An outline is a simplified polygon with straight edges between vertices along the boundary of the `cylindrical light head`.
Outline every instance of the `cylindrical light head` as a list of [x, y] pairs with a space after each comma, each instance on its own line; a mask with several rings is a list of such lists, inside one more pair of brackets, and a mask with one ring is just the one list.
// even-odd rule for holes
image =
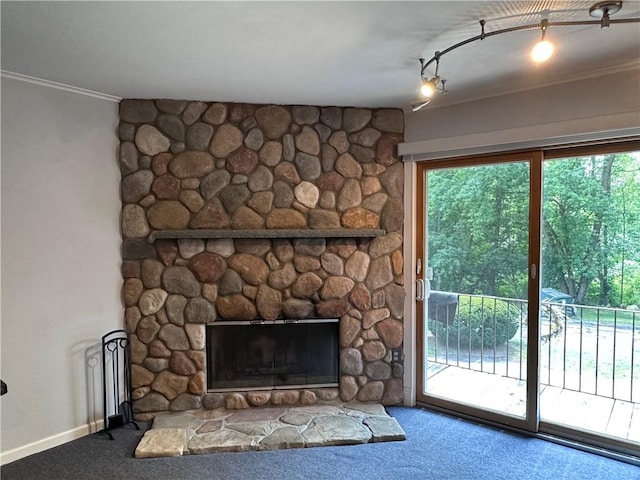
[[420, 89], [421, 93], [425, 96], [429, 98], [430, 98], [435, 94], [436, 90], [436, 82], [435, 78], [432, 79], [427, 81], [427, 80], [424, 81]]
[[548, 40], [544, 40], [537, 43], [534, 47], [531, 53], [531, 58], [536, 62], [543, 62], [549, 59], [553, 53], [553, 46]]

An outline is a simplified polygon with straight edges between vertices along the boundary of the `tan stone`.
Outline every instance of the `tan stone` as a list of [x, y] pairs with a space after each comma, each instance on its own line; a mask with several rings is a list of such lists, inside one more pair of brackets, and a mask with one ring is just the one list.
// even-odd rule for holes
[[190, 227], [198, 229], [215, 229], [226, 228], [230, 226], [231, 221], [229, 216], [225, 210], [219, 198], [214, 197], [200, 209], [190, 222]]
[[218, 289], [217, 284], [203, 284], [202, 287], [202, 296], [209, 301], [213, 303], [215, 303], [216, 300], [218, 295]]
[[396, 276], [401, 275], [403, 271], [403, 267], [404, 263], [402, 252], [398, 250], [393, 253], [391, 257], [392, 267], [393, 274]]
[[171, 351], [167, 347], [161, 340], [156, 339], [150, 342], [148, 349], [149, 355], [151, 357], [163, 358], [167, 358], [171, 356]]
[[136, 278], [129, 278], [124, 282], [123, 289], [123, 297], [125, 306], [130, 307], [136, 305], [144, 288], [143, 284], [141, 280]]
[[294, 188], [294, 193], [296, 200], [306, 207], [311, 209], [316, 207], [319, 199], [319, 191], [317, 187], [311, 183], [306, 181], [303, 181]]
[[164, 290], [157, 288], [144, 291], [140, 298], [139, 302], [139, 306], [140, 310], [143, 315], [152, 315], [159, 311], [163, 306], [168, 294]]
[[367, 254], [361, 251], [355, 251], [348, 259], [345, 264], [345, 273], [356, 282], [361, 282], [365, 280], [369, 268], [370, 258]]
[[368, 288], [362, 283], [358, 283], [351, 291], [349, 295], [349, 300], [358, 310], [363, 311], [370, 309], [372, 302], [371, 298], [371, 294]]
[[236, 294], [237, 295], [223, 296], [219, 296], [216, 302], [216, 307], [218, 315], [223, 319], [234, 320], [251, 320], [257, 317], [257, 312], [255, 306], [247, 298], [242, 295]]
[[374, 212], [360, 207], [355, 208], [352, 208], [344, 212], [341, 218], [341, 223], [345, 228], [362, 229], [374, 229], [379, 227], [379, 217]]
[[389, 309], [385, 308], [380, 309], [376, 309], [365, 312], [363, 316], [363, 323], [362, 325], [364, 329], [368, 329], [377, 323], [389, 317], [390, 313]]
[[157, 322], [154, 316], [148, 316], [143, 318], [139, 321], [137, 326], [136, 333], [139, 339], [143, 342], [148, 344], [154, 339], [156, 335], [160, 330], [160, 326]]
[[274, 140], [278, 139], [287, 132], [291, 123], [291, 116], [288, 110], [283, 107], [274, 105], [270, 105], [264, 107], [258, 108], [255, 114], [256, 120], [267, 138]]
[[365, 177], [361, 182], [361, 188], [363, 196], [368, 196], [378, 192], [382, 189], [379, 180], [375, 177]]
[[299, 397], [300, 404], [305, 405], [312, 405], [316, 403], [317, 399], [316, 395], [313, 391], [307, 390], [303, 390], [300, 394], [300, 399]]
[[189, 382], [188, 387], [188, 392], [194, 395], [202, 395], [206, 393], [206, 379], [204, 371], [199, 371], [193, 376]]
[[231, 256], [228, 260], [228, 266], [238, 273], [239, 273], [244, 281], [252, 285], [259, 285], [267, 281], [269, 273], [269, 267], [260, 257], [248, 254], [240, 253]]
[[295, 210], [286, 208], [278, 208], [271, 211], [266, 220], [266, 227], [269, 229], [301, 229], [306, 227], [306, 219], [301, 213]]
[[226, 394], [224, 400], [226, 408], [231, 410], [244, 409], [249, 408], [246, 398], [242, 394], [236, 393]]
[[168, 150], [170, 146], [170, 140], [154, 127], [146, 124], [140, 126], [137, 131], [135, 137], [135, 142], [138, 149], [142, 154], [153, 156]]
[[210, 151], [212, 155], [218, 158], [225, 158], [240, 147], [243, 142], [243, 133], [236, 127], [230, 124], [222, 124], [215, 132], [210, 145]]
[[349, 147], [349, 144], [346, 133], [343, 131], [337, 131], [332, 134], [328, 141], [329, 144], [340, 154], [346, 153]]
[[350, 316], [346, 316], [340, 320], [340, 345], [343, 347], [349, 347], [360, 331], [360, 321]]
[[269, 402], [271, 397], [271, 393], [267, 392], [249, 392], [246, 396], [249, 403], [254, 406], [261, 406], [265, 405]]
[[149, 232], [149, 228], [144, 210], [138, 205], [129, 204], [124, 206], [122, 214], [122, 233], [125, 238], [138, 238], [147, 236]]
[[134, 363], [131, 367], [131, 387], [136, 388], [149, 385], [153, 382], [155, 376], [152, 372], [141, 366]]
[[373, 260], [371, 262], [368, 275], [365, 282], [368, 288], [373, 291], [383, 287], [393, 281], [393, 272], [392, 272], [390, 259], [387, 255]]
[[384, 390], [384, 383], [381, 381], [372, 381], [363, 386], [358, 392], [357, 399], [362, 402], [380, 401], [382, 397]]
[[346, 375], [340, 377], [340, 384], [339, 389], [340, 399], [346, 402], [350, 401], [355, 397], [358, 392], [359, 388], [356, 379], [352, 376]]
[[292, 390], [288, 390], [284, 391], [277, 390], [272, 393], [271, 398], [271, 403], [274, 405], [294, 405], [299, 403], [300, 392]]
[[256, 304], [257, 310], [261, 317], [268, 320], [274, 320], [280, 317], [282, 310], [282, 296], [281, 292], [270, 287], [264, 284], [263, 284], [258, 287], [256, 298]]
[[184, 452], [187, 443], [186, 430], [178, 428], [155, 428], [145, 432], [145, 434], [136, 448], [134, 455], [137, 458], [147, 458], [170, 457], [182, 456]]
[[169, 169], [174, 176], [180, 179], [187, 179], [201, 177], [213, 171], [214, 167], [214, 161], [212, 157], [209, 153], [200, 151], [186, 151], [173, 158], [169, 164]]
[[325, 280], [322, 288], [320, 292], [320, 297], [325, 300], [334, 299], [340, 299], [348, 295], [353, 288], [355, 284], [353, 280], [347, 277], [341, 276], [331, 276]]
[[282, 158], [282, 154], [283, 150], [281, 142], [275, 142], [271, 141], [264, 144], [259, 153], [259, 160], [266, 165], [273, 167], [279, 164]]
[[125, 327], [128, 332], [132, 333], [137, 329], [138, 323], [141, 318], [141, 314], [137, 306], [132, 306], [134, 307], [129, 307], [125, 309]]
[[396, 348], [401, 346], [403, 341], [403, 326], [401, 322], [390, 318], [377, 323], [375, 327], [387, 348]]
[[300, 133], [295, 136], [295, 144], [297, 149], [305, 153], [312, 155], [318, 155], [320, 152], [320, 141], [318, 135], [316, 131], [310, 127], [305, 125], [302, 129]]
[[167, 399], [172, 400], [182, 393], [186, 392], [189, 380], [188, 377], [177, 375], [167, 371], [163, 371], [158, 374], [152, 385], [152, 389], [163, 394]]
[[171, 324], [167, 324], [162, 327], [158, 335], [159, 339], [163, 341], [166, 346], [171, 350], [188, 350], [190, 346], [189, 342], [184, 329], [178, 326]]
[[225, 104], [221, 103], [215, 103], [210, 106], [202, 116], [202, 120], [213, 125], [221, 125], [226, 120], [227, 114], [227, 108]]
[[190, 213], [188, 209], [178, 201], [160, 201], [151, 206], [147, 214], [149, 222], [153, 228], [162, 230], [163, 229], [183, 229], [187, 227], [190, 217]]

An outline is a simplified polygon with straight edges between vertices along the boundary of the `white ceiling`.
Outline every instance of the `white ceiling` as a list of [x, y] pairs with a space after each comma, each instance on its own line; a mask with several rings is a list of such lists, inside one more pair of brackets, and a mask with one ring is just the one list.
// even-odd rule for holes
[[[593, 20], [587, 13], [594, 1], [448, 1], [408, 2], [240, 2], [103, 2], [1, 2], [1, 70], [26, 75], [124, 98], [175, 98], [239, 102], [384, 107], [407, 107], [418, 97], [419, 57], [430, 58], [434, 52], [480, 33], [479, 19], [486, 19], [486, 31], [539, 22], [546, 9], [550, 21]], [[597, 26], [550, 28], [547, 37], [556, 43], [556, 53], [548, 63], [535, 66], [528, 60], [529, 49], [540, 37], [539, 30], [510, 33], [489, 38], [462, 47], [442, 57], [439, 74], [445, 79], [450, 93], [433, 101], [441, 105], [455, 103], [635, 67], [640, 63], [640, 24], [623, 24], [602, 30]], [[640, 1], [627, 1], [613, 19], [640, 17]]]

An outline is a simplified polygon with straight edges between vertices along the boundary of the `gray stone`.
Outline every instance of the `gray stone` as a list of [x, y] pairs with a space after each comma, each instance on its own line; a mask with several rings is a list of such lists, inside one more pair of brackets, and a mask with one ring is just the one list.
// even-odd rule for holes
[[223, 406], [224, 402], [224, 395], [220, 393], [208, 393], [202, 397], [202, 405], [204, 409], [211, 410], [216, 409]]
[[248, 185], [249, 189], [253, 192], [265, 191], [271, 189], [273, 182], [273, 175], [267, 167], [260, 165], [256, 169], [249, 177], [248, 181]]
[[156, 320], [155, 316], [148, 316], [143, 318], [139, 321], [136, 329], [136, 333], [138, 337], [143, 343], [148, 344], [153, 340], [160, 329], [160, 326]]
[[313, 156], [302, 152], [298, 152], [295, 157], [294, 163], [301, 178], [310, 181], [317, 179], [321, 174], [321, 165], [320, 160], [317, 156]]
[[263, 134], [261, 130], [257, 128], [254, 128], [249, 131], [244, 140], [244, 145], [249, 148], [253, 150], [259, 150], [262, 146], [264, 142], [264, 138]]
[[372, 121], [372, 125], [376, 128], [383, 131], [394, 133], [404, 133], [404, 115], [402, 111], [398, 109], [380, 109], [375, 112]]
[[171, 144], [170, 140], [154, 127], [146, 124], [138, 127], [135, 137], [135, 143], [139, 151], [147, 155], [154, 156], [162, 152], [168, 151]]
[[380, 226], [389, 232], [393, 231], [397, 231], [401, 229], [403, 224], [403, 205], [401, 200], [396, 198], [390, 198], [385, 204], [382, 210], [380, 218]]
[[273, 203], [274, 207], [279, 208], [286, 208], [290, 207], [293, 202], [294, 198], [294, 193], [290, 186], [285, 183], [281, 181], [276, 181], [273, 185], [274, 200]]
[[205, 123], [199, 122], [194, 124], [188, 129], [186, 139], [186, 147], [190, 150], [207, 150], [213, 134], [213, 127]]
[[366, 281], [367, 287], [369, 287], [372, 291], [385, 286], [393, 280], [393, 274], [390, 260], [388, 256], [384, 256], [373, 260], [370, 265], [369, 272]]
[[367, 443], [371, 440], [372, 434], [370, 430], [362, 424], [359, 419], [346, 416], [321, 416], [314, 419], [309, 427], [303, 431], [302, 435], [304, 438], [307, 447], [326, 445], [343, 445]]
[[402, 163], [396, 163], [385, 170], [379, 177], [381, 183], [383, 187], [390, 196], [397, 199], [402, 199], [404, 183], [404, 167]]
[[169, 410], [173, 411], [178, 411], [193, 410], [201, 408], [201, 397], [198, 395], [184, 393], [179, 395], [175, 399], [171, 401]]
[[283, 106], [270, 105], [264, 107], [258, 108], [255, 113], [255, 118], [266, 137], [273, 140], [277, 140], [284, 134], [287, 132], [291, 123], [291, 115]]
[[282, 427], [275, 430], [269, 435], [264, 438], [259, 442], [258, 447], [261, 450], [273, 450], [278, 449], [299, 448], [304, 446], [305, 444], [304, 440], [302, 436], [295, 427]]
[[133, 142], [135, 135], [135, 125], [128, 124], [121, 121], [118, 127], [118, 136], [121, 141], [126, 142]]
[[184, 326], [184, 310], [187, 303], [187, 299], [181, 295], [170, 295], [167, 299], [165, 303], [166, 312], [169, 319], [173, 324], [180, 326]]
[[252, 438], [242, 433], [227, 429], [222, 429], [212, 433], [196, 435], [189, 440], [188, 447], [190, 454], [200, 454], [220, 452], [233, 452], [257, 450], [258, 446], [254, 444]]
[[328, 273], [335, 275], [342, 275], [344, 272], [344, 265], [342, 259], [338, 255], [328, 252], [324, 252], [321, 257], [321, 263], [324, 270]]
[[167, 411], [169, 407], [169, 400], [159, 393], [152, 392], [142, 398], [133, 402], [133, 406], [132, 408], [134, 413], [152, 412], [163, 411]]
[[177, 243], [178, 243], [178, 248], [181, 258], [189, 259], [200, 253], [204, 251], [205, 247], [204, 239], [198, 239], [192, 238], [186, 239], [179, 239]]
[[339, 130], [342, 126], [342, 109], [338, 107], [326, 107], [321, 109], [321, 113], [320, 120], [326, 125], [330, 127], [335, 130]]
[[345, 263], [345, 271], [347, 275], [355, 281], [360, 282], [365, 280], [369, 267], [370, 261], [370, 257], [365, 253], [361, 251], [355, 251]]
[[337, 212], [330, 210], [324, 210], [316, 209], [308, 212], [308, 225], [310, 229], [329, 229], [340, 228], [340, 218]]
[[323, 124], [316, 124], [314, 127], [319, 136], [321, 144], [326, 144], [332, 132], [330, 128]]
[[233, 239], [228, 239], [211, 239], [207, 241], [206, 246], [206, 250], [209, 252], [214, 253], [226, 258], [233, 254], [235, 250]]
[[401, 234], [395, 232], [383, 236], [374, 238], [371, 242], [369, 248], [369, 253], [372, 258], [377, 258], [391, 253], [395, 250], [399, 249], [402, 245], [403, 240]]
[[363, 420], [363, 423], [372, 431], [373, 437], [373, 442], [396, 441], [406, 440], [406, 435], [404, 431], [400, 426], [395, 418], [387, 416], [372, 416]]
[[372, 116], [372, 112], [368, 109], [356, 108], [346, 108], [344, 112], [343, 118], [344, 130], [349, 133], [358, 131], [365, 127], [370, 120]]
[[349, 142], [346, 135], [345, 131], [339, 131], [333, 133], [328, 140], [329, 145], [331, 145], [339, 154], [343, 154], [347, 152], [349, 147]]
[[376, 360], [380, 360], [384, 358], [387, 352], [386, 348], [382, 342], [377, 340], [365, 342], [361, 348], [362, 355], [365, 361], [370, 362], [375, 362]]
[[301, 238], [299, 239], [295, 239], [293, 243], [294, 253], [297, 255], [305, 255], [319, 257], [325, 252], [326, 248], [326, 240], [321, 238]]
[[377, 361], [368, 364], [365, 368], [365, 374], [370, 378], [374, 380], [384, 380], [390, 378], [391, 374], [391, 368], [389, 364], [385, 362], [381, 361]]
[[200, 295], [200, 284], [196, 279], [193, 274], [188, 268], [181, 266], [175, 266], [173, 267], [168, 267], [164, 272], [162, 276], [162, 284], [168, 292], [182, 295], [188, 297], [195, 297]]
[[283, 159], [289, 162], [294, 160], [295, 150], [294, 140], [291, 134], [284, 135], [282, 140], [283, 152]]
[[150, 193], [151, 186], [155, 177], [152, 172], [147, 170], [142, 170], [125, 177], [122, 181], [121, 190], [122, 188], [122, 199], [124, 203], [136, 203]]
[[130, 142], [123, 142], [119, 148], [119, 156], [120, 168], [123, 175], [128, 175], [138, 170], [139, 166], [138, 162], [139, 154], [137, 149], [134, 143]]
[[187, 106], [187, 102], [182, 100], [163, 99], [159, 100], [156, 100], [155, 103], [158, 109], [163, 112], [175, 115], [181, 114]]
[[139, 260], [147, 258], [155, 258], [156, 254], [156, 251], [153, 245], [149, 243], [146, 239], [124, 239], [123, 244], [123, 260]]
[[122, 100], [119, 105], [119, 113], [121, 121], [135, 124], [142, 123], [149, 123], [155, 120], [158, 112], [152, 100]]
[[353, 178], [346, 179], [346, 181], [342, 189], [337, 196], [337, 207], [338, 211], [342, 212], [360, 205], [362, 201], [362, 195], [359, 182]]
[[404, 399], [403, 383], [401, 378], [393, 378], [387, 382], [384, 394], [382, 400], [385, 405], [394, 405], [401, 404]]
[[391, 283], [384, 288], [386, 302], [390, 310], [391, 315], [397, 319], [402, 319], [404, 315], [404, 311], [405, 289], [401, 286], [394, 283]]
[[256, 307], [258, 312], [263, 319], [274, 320], [280, 317], [282, 309], [282, 296], [281, 292], [263, 284], [258, 287], [258, 292], [256, 298]]
[[359, 389], [358, 385], [355, 378], [351, 376], [346, 375], [340, 377], [339, 388], [339, 393], [341, 400], [345, 401], [349, 401], [353, 399], [356, 395]]
[[281, 161], [283, 153], [283, 147], [282, 143], [270, 141], [265, 144], [260, 150], [259, 155], [259, 160], [266, 165], [272, 167], [276, 166]]
[[363, 370], [363, 366], [361, 353], [358, 349], [352, 348], [343, 348], [340, 353], [340, 370], [342, 374], [351, 375], [360, 375]]
[[227, 170], [215, 170], [204, 178], [200, 185], [200, 189], [203, 197], [208, 200], [209, 200], [213, 197], [230, 183], [231, 176]]
[[219, 198], [227, 212], [232, 213], [236, 211], [240, 206], [244, 204], [251, 194], [246, 185], [227, 185], [219, 194]]
[[349, 146], [349, 151], [358, 162], [367, 164], [365, 163], [374, 162], [376, 155], [375, 151], [371, 148], [364, 147], [360, 145], [354, 144]]
[[122, 232], [124, 237], [135, 238], [146, 237], [149, 233], [149, 228], [144, 210], [139, 205], [129, 204], [124, 206], [122, 214]]
[[320, 112], [317, 107], [309, 106], [292, 106], [292, 112], [293, 120], [296, 124], [301, 125], [312, 125], [318, 122], [320, 117]]
[[183, 120], [186, 125], [191, 125], [196, 122], [207, 108], [207, 104], [203, 102], [191, 102], [186, 108], [183, 114]]
[[177, 326], [172, 324], [168, 324], [163, 326], [158, 335], [159, 339], [163, 341], [169, 350], [187, 350], [190, 348], [190, 344], [183, 328]]
[[289, 298], [283, 302], [283, 314], [285, 318], [295, 319], [299, 319], [310, 318], [313, 312], [314, 308], [313, 303], [307, 300], [296, 299], [294, 298]]
[[231, 269], [227, 269], [221, 278], [218, 287], [218, 294], [224, 296], [236, 294], [241, 292], [243, 283], [239, 273]]
[[199, 418], [190, 413], [166, 413], [155, 416], [152, 426], [152, 429], [168, 428], [188, 430], [197, 430], [204, 422], [202, 418]]
[[380, 401], [382, 397], [384, 389], [384, 383], [380, 381], [372, 381], [363, 386], [359, 391], [357, 397], [358, 401], [365, 402]]
[[357, 144], [366, 147], [374, 147], [382, 134], [378, 130], [371, 128], [367, 128], [351, 135], [350, 135], [349, 139], [352, 144]]
[[380, 213], [389, 199], [388, 195], [382, 192], [378, 192], [368, 197], [362, 202], [362, 206], [367, 209], [376, 213]]
[[157, 117], [157, 124], [162, 132], [164, 133], [174, 140], [180, 142], [184, 142], [185, 132], [185, 127], [181, 120], [177, 116], [173, 115], [164, 114]]
[[320, 151], [320, 141], [318, 135], [316, 131], [310, 127], [305, 125], [302, 129], [300, 133], [295, 136], [295, 142], [296, 148], [302, 152], [306, 153], [310, 155], [319, 155]]
[[214, 306], [209, 302], [203, 298], [196, 297], [189, 300], [184, 312], [186, 321], [193, 323], [210, 323], [216, 320], [217, 315]]
[[331, 146], [327, 144], [323, 144], [321, 148], [321, 162], [322, 170], [328, 173], [333, 172], [336, 161], [338, 157], [338, 152]]

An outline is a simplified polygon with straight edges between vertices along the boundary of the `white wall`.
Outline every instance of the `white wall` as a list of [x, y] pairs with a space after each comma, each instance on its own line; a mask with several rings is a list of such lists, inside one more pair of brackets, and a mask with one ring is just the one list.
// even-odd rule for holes
[[99, 383], [100, 363], [93, 369], [86, 367], [85, 353], [94, 351], [104, 333], [122, 326], [119, 216], [120, 212], [119, 171], [117, 164], [117, 103], [8, 78], [2, 76], [1, 142], [1, 267], [1, 353], [0, 376], [8, 385], [9, 393], [1, 397], [1, 462], [6, 463], [88, 433], [97, 427], [90, 422], [101, 418], [101, 397], [91, 384]]
[[640, 69], [636, 68], [630, 70], [527, 91], [438, 108], [436, 99], [428, 106], [418, 112], [407, 114], [405, 120], [405, 143], [399, 146], [399, 153], [407, 160], [416, 160], [486, 153], [567, 143], [571, 142], [640, 134]]

